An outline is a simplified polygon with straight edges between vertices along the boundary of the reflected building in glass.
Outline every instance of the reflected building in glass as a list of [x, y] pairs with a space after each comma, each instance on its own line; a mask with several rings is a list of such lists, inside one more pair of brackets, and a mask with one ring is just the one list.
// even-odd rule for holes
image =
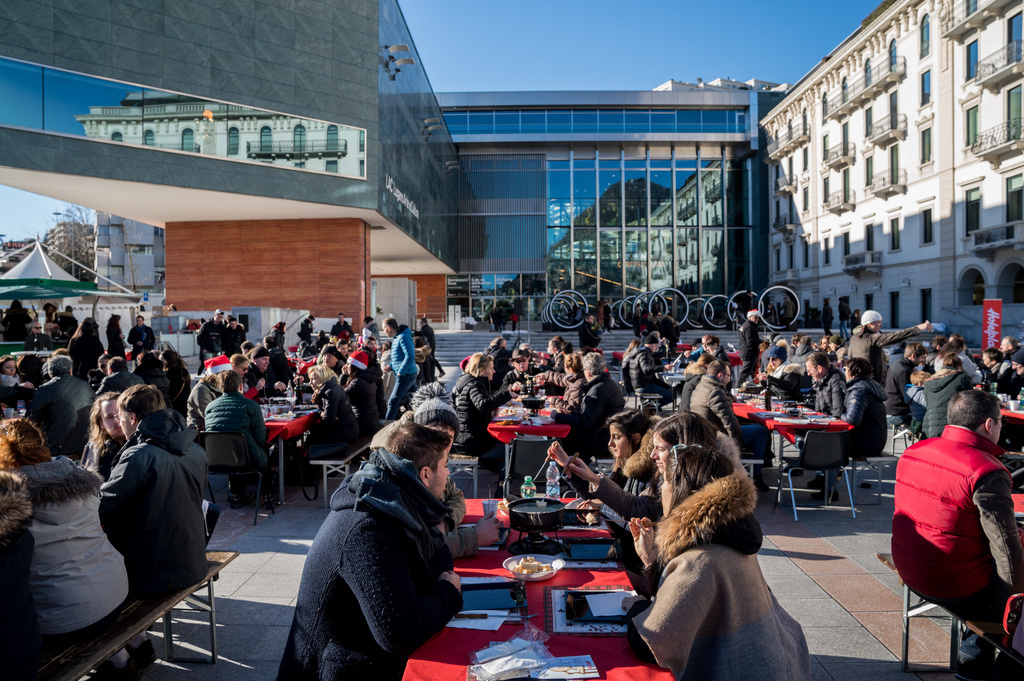
[[459, 277], [448, 277], [448, 305], [460, 305], [465, 313], [481, 320], [495, 304], [516, 308], [525, 318], [536, 319], [546, 299], [560, 290], [577, 290], [592, 303], [604, 298], [612, 302], [647, 291], [673, 287], [688, 295], [706, 297], [766, 285], [768, 264], [762, 262], [767, 242], [767, 188], [758, 138], [759, 112], [767, 112], [785, 94], [775, 83], [718, 80], [694, 85], [671, 81], [653, 91], [444, 93], [437, 96], [459, 155]]

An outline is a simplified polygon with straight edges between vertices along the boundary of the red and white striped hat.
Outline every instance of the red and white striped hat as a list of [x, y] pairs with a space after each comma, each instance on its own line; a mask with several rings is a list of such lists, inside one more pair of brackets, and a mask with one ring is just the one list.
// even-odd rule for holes
[[352, 365], [361, 370], [365, 370], [368, 366], [370, 360], [367, 352], [360, 350], [351, 354], [348, 361]]
[[213, 374], [225, 371], [231, 370], [232, 366], [228, 356], [223, 355], [222, 355], [208, 359], [204, 363], [207, 373]]

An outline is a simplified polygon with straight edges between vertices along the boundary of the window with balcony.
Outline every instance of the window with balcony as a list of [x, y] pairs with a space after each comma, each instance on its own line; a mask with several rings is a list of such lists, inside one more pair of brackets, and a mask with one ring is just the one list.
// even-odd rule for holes
[[808, 268], [811, 266], [810, 259], [810, 246], [809, 239], [804, 238], [806, 239], [802, 239], [803, 268]]
[[1017, 13], [1008, 19], [1007, 24], [1007, 43], [1011, 45], [1022, 39], [1022, 13]]
[[190, 129], [184, 129], [181, 134], [181, 150], [190, 151], [194, 150], [194, 132]]
[[874, 123], [873, 122], [873, 107], [870, 106], [865, 109], [864, 114], [865, 133], [869, 135]]
[[823, 162], [827, 161], [828, 157], [829, 147], [829, 135], [825, 134], [822, 138], [822, 160]]
[[1006, 94], [1007, 117], [1007, 121], [1019, 131], [1019, 127], [1022, 111], [1022, 86], [1018, 85], [1009, 89]]
[[1017, 175], [1006, 179], [1006, 221], [1009, 222], [1024, 220], [1024, 175]]
[[777, 248], [774, 251], [774, 268], [776, 272], [781, 271], [781, 249]]
[[926, 209], [922, 211], [922, 244], [932, 244], [934, 240], [933, 228], [932, 209]]
[[930, 14], [926, 14], [921, 17], [919, 34], [920, 36], [920, 57], [923, 58], [929, 56], [930, 52], [930, 45], [931, 41], [930, 36]]
[[979, 123], [979, 106], [974, 106], [967, 110], [965, 115], [966, 117], [965, 125], [966, 129], [966, 146], [973, 146], [977, 140]]
[[111, 136], [111, 140], [117, 142], [122, 142], [123, 140], [123, 136], [121, 132], [114, 132]]
[[147, 129], [144, 133], [144, 145], [149, 146], [153, 146], [155, 143], [155, 134], [153, 130]]
[[844, 257], [850, 255], [850, 236], [849, 232], [845, 232], [842, 236], [842, 252]]
[[828, 105], [828, 100], [827, 93], [823, 93], [822, 98], [822, 120], [823, 122], [827, 121]]
[[807, 187], [802, 189], [802, 211], [806, 213], [809, 209], [809, 191]]
[[338, 141], [339, 137], [338, 132], [338, 127], [335, 125], [331, 125], [327, 127], [326, 136], [327, 150], [333, 151], [338, 149]]
[[294, 151], [300, 153], [305, 152], [306, 140], [306, 127], [300, 124], [293, 129], [293, 139]]
[[889, 158], [890, 180], [893, 184], [898, 183], [899, 165], [899, 149], [898, 144], [894, 144], [889, 149]]
[[920, 103], [922, 107], [930, 103], [931, 99], [930, 69], [921, 74], [920, 79]]
[[965, 64], [966, 80], [969, 81], [977, 77], [978, 53], [978, 41], [976, 40], [969, 43], [966, 47]]
[[848, 81], [845, 76], [842, 81], [841, 88], [841, 101], [844, 103], [848, 101]]
[[228, 144], [227, 155], [237, 155], [239, 152], [239, 129], [236, 127], [231, 127], [228, 131]]
[[809, 149], [805, 146], [802, 150], [802, 171], [807, 172], [809, 168]]
[[873, 181], [873, 156], [865, 158], [865, 178], [864, 182], [866, 187], [870, 187]]
[[794, 248], [793, 244], [787, 244], [787, 264], [788, 268], [795, 269]]
[[888, 54], [889, 64], [890, 70], [895, 70], [897, 66], [897, 49], [896, 40], [894, 39], [890, 41], [888, 49]]
[[823, 242], [823, 247], [824, 263], [826, 266], [831, 264], [831, 237], [826, 237]]
[[864, 87], [869, 87], [872, 81], [871, 62], [870, 58], [865, 60], [863, 72], [863, 77]]
[[851, 203], [850, 169], [845, 167], [842, 172], [842, 198], [844, 203]]
[[932, 131], [930, 127], [921, 131], [920, 135], [921, 137], [921, 163], [924, 164], [932, 161]]
[[801, 133], [805, 135], [809, 133], [808, 118], [807, 109], [802, 110], [802, 122]]
[[260, 138], [259, 143], [261, 151], [270, 151], [272, 147], [272, 129], [268, 126], [263, 126], [260, 130]]
[[865, 251], [870, 252], [875, 250], [875, 245], [874, 240], [875, 232], [874, 225], [865, 225]]
[[822, 182], [823, 192], [822, 196], [824, 200], [827, 200], [830, 193], [830, 177], [825, 177]]
[[973, 188], [965, 192], [966, 229], [966, 233], [970, 234], [980, 228], [981, 198], [981, 188]]
[[898, 217], [890, 219], [890, 250], [895, 251], [900, 250], [900, 242], [901, 238], [900, 227], [900, 219]]

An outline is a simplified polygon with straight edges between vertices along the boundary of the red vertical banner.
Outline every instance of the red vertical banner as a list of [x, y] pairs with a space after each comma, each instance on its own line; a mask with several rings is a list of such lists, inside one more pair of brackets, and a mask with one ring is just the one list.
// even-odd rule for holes
[[1002, 325], [1002, 299], [984, 299], [983, 304], [982, 333], [982, 349], [986, 349], [999, 346], [1002, 335], [1001, 329]]

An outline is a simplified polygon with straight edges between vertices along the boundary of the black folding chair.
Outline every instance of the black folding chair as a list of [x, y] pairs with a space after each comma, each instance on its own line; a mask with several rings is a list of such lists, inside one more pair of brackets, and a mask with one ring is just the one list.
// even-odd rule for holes
[[[849, 458], [849, 432], [828, 432], [811, 430], [807, 432], [799, 457], [795, 462], [783, 460], [780, 470], [775, 503], [776, 507], [780, 505], [782, 494], [783, 474], [787, 479], [795, 517], [798, 521], [797, 509], [792, 481], [792, 471], [796, 469], [825, 472], [830, 471], [839, 471], [847, 465]], [[828, 506], [833, 488], [827, 485], [827, 474], [824, 489], [824, 505]], [[850, 485], [849, 476], [844, 476], [849, 498], [851, 499], [851, 513], [856, 517]]]
[[[227, 433], [204, 431], [201, 436], [208, 459], [208, 469], [211, 474], [223, 474], [248, 476], [255, 475], [257, 480], [257, 497], [254, 514], [254, 525], [258, 522], [259, 498], [262, 491], [262, 473], [253, 463], [253, 459], [248, 449], [244, 433]], [[271, 514], [275, 513], [273, 505], [270, 506]], [[211, 500], [213, 495], [211, 487]]]
[[[545, 473], [548, 466], [544, 463], [547, 458], [547, 451], [553, 441], [549, 439], [530, 439], [518, 437], [513, 441], [510, 461], [506, 476], [500, 483], [500, 491], [506, 499], [519, 497], [519, 491], [527, 475], [533, 477], [539, 495], [543, 495], [546, 484]], [[564, 495], [567, 485], [560, 483], [560, 494]], [[540, 469], [540, 479], [535, 477]]]

